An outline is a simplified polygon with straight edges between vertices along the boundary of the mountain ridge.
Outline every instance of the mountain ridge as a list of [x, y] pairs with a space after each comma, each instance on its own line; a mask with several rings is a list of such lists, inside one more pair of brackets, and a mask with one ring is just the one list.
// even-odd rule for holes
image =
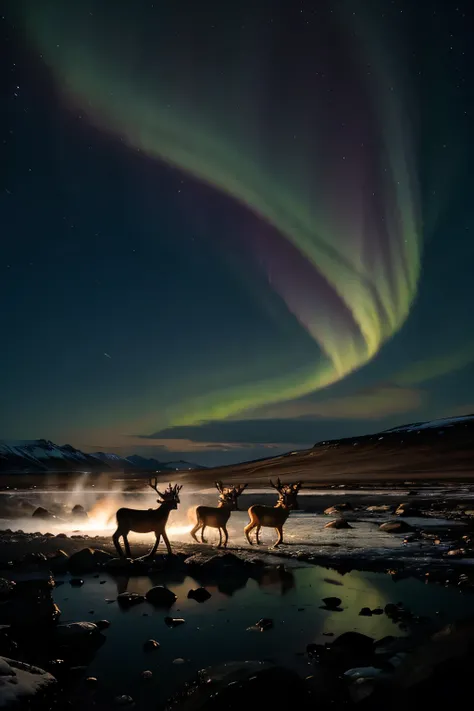
[[52, 472], [85, 472], [98, 473], [102, 472], [119, 473], [127, 473], [152, 471], [173, 472], [184, 470], [188, 471], [205, 468], [202, 466], [181, 460], [168, 462], [162, 462], [153, 458], [145, 458], [135, 454], [128, 457], [122, 457], [114, 453], [101, 452], [85, 453], [69, 444], [58, 445], [50, 440], [42, 439], [35, 440], [0, 440], [0, 474], [28, 473], [28, 474]]

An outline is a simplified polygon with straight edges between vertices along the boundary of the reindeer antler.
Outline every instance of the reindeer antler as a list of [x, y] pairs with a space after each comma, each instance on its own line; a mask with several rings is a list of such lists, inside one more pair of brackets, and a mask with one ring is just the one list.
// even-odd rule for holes
[[221, 481], [216, 481], [215, 484], [216, 489], [221, 493], [223, 493], [223, 485]]
[[152, 478], [151, 477], [148, 481], [148, 485], [152, 488], [158, 493], [157, 487], [158, 485], [158, 478], [156, 477]]

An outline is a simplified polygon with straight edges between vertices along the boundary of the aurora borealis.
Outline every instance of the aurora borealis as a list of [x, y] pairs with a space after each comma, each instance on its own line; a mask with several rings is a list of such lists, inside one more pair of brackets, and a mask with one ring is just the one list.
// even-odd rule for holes
[[[72, 298], [80, 334], [108, 302], [125, 305], [94, 329], [81, 361], [72, 335], [65, 338], [61, 363], [70, 363], [80, 392], [73, 396], [67, 366], [60, 367], [51, 408], [59, 413], [61, 382], [68, 381], [64, 397], [77, 403], [71, 425], [50, 423], [53, 429], [71, 437], [121, 440], [131, 435], [173, 440], [214, 442], [215, 427], [235, 432], [225, 441], [249, 444], [236, 433], [240, 422], [263, 422], [267, 434], [273, 422], [291, 419], [293, 432], [300, 419], [316, 418], [311, 439], [277, 435], [258, 438], [254, 444], [312, 443], [321, 422], [355, 422], [405, 418], [445, 414], [474, 404], [468, 389], [449, 403], [447, 383], [470, 372], [474, 340], [462, 325], [470, 307], [456, 280], [472, 258], [472, 248], [460, 244], [473, 217], [465, 186], [470, 155], [463, 145], [470, 107], [463, 77], [467, 69], [463, 9], [432, 2], [432, 8], [411, 8], [407, 3], [342, 1], [295, 5], [284, 0], [254, 4], [107, 2], [70, 0], [66, 12], [60, 0], [21, 0], [12, 6], [9, 22], [19, 38], [23, 76], [30, 77], [33, 104], [53, 157], [41, 157], [49, 198], [73, 225], [81, 287]], [[122, 286], [118, 300], [106, 287], [108, 265], [125, 246], [137, 270], [127, 279], [125, 260], [116, 274]], [[441, 282], [457, 318], [442, 313], [436, 277], [449, 244], [453, 256], [444, 259]], [[113, 377], [85, 364], [93, 342], [107, 358]], [[444, 395], [438, 405], [418, 387], [426, 381], [439, 383]], [[56, 259], [65, 237], [57, 227], [45, 239]], [[437, 41], [441, 52], [457, 52], [455, 62], [441, 62], [432, 54]], [[159, 294], [165, 264], [178, 279]], [[47, 281], [60, 293], [69, 288], [57, 274]], [[40, 234], [51, 224], [43, 213]]]

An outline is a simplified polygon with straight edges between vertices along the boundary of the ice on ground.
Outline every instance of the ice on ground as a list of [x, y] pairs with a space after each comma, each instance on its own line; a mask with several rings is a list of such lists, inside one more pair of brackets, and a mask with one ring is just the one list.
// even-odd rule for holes
[[0, 708], [7, 708], [31, 699], [37, 694], [56, 682], [55, 678], [50, 674], [36, 667], [4, 657], [0, 657]]

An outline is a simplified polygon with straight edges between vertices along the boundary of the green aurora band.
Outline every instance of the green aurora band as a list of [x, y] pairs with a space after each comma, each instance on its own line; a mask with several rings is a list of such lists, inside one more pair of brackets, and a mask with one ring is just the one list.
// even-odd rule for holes
[[[371, 59], [374, 68], [367, 91], [378, 133], [377, 149], [361, 149], [372, 167], [371, 190], [379, 190], [384, 230], [378, 236], [374, 220], [366, 225], [367, 199], [355, 158], [340, 170], [341, 196], [337, 196], [338, 176], [327, 179], [328, 162], [320, 148], [328, 139], [314, 116], [320, 98], [314, 89], [310, 121], [304, 94], [295, 110], [298, 142], [284, 126], [287, 108], [275, 122], [275, 144], [265, 146], [265, 135], [254, 106], [265, 83], [261, 75], [271, 71], [271, 56], [266, 63], [252, 62], [252, 53], [244, 48], [238, 56], [242, 66], [230, 88], [211, 61], [194, 62], [191, 69], [182, 47], [173, 49], [171, 41], [161, 43], [166, 29], [153, 41], [153, 33], [140, 27], [140, 19], [119, 4], [68, 1], [66, 13], [60, 0], [19, 0], [18, 5], [28, 36], [55, 77], [64, 95], [99, 127], [118, 136], [130, 146], [171, 165], [233, 198], [275, 229], [314, 268], [315, 278], [324, 278], [350, 314], [355, 327], [344, 330], [321, 303], [301, 304], [279, 287], [278, 274], [271, 284], [283, 297], [289, 310], [316, 342], [322, 354], [321, 359], [298, 372], [211, 393], [180, 404], [168, 414], [170, 426], [229, 417], [260, 406], [300, 398], [336, 382], [368, 363], [404, 324], [416, 294], [420, 268], [421, 239], [417, 188], [410, 134], [397, 78], [388, 67], [388, 50]], [[374, 45], [360, 40], [355, 56], [362, 65], [361, 54]], [[347, 198], [350, 215], [341, 215], [336, 203]], [[229, 44], [237, 40], [228, 33]]]

